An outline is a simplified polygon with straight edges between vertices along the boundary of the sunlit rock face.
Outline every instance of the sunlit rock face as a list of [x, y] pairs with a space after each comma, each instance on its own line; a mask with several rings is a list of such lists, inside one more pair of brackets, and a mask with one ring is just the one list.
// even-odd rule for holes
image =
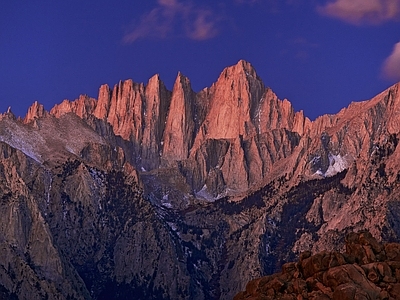
[[400, 104], [399, 83], [370, 100], [351, 104], [335, 115], [324, 115], [311, 122], [301, 111], [296, 113], [288, 100], [281, 100], [263, 83], [250, 63], [240, 60], [236, 65], [226, 68], [213, 85], [198, 92], [192, 90], [190, 80], [180, 72], [171, 92], [156, 74], [146, 84], [125, 80], [112, 87], [101, 85], [97, 99], [84, 95], [73, 101], [65, 100], [47, 112], [37, 101], [30, 107], [24, 119], [15, 118], [10, 109], [0, 116], [0, 205], [3, 215], [0, 226], [1, 259], [0, 294], [5, 297], [41, 299], [45, 298], [124, 299], [133, 295], [138, 299], [230, 299], [252, 279], [278, 270], [285, 261], [293, 260], [303, 251], [341, 250], [346, 231], [368, 229], [377, 240], [398, 241], [400, 233], [399, 183], [400, 153], [398, 147], [400, 124]]

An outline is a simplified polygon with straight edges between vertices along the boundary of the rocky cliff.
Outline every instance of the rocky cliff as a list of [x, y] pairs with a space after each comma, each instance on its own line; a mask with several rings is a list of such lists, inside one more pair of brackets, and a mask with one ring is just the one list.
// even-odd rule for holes
[[212, 86], [196, 93], [192, 89], [188, 78], [179, 72], [172, 91], [168, 91], [157, 74], [146, 84], [122, 80], [112, 88], [101, 85], [97, 99], [84, 95], [73, 101], [65, 100], [47, 112], [37, 101], [30, 107], [24, 119], [17, 119], [10, 110], [0, 116], [0, 207], [5, 217], [0, 225], [0, 240], [4, 254], [1, 258], [0, 294], [9, 297], [40, 299], [45, 298], [123, 299], [134, 294], [137, 299], [230, 299], [252, 279], [280, 270], [283, 263], [294, 259], [303, 251], [341, 250], [347, 232], [368, 229], [378, 241], [399, 241], [400, 233], [399, 183], [400, 155], [398, 146], [400, 125], [400, 84], [395, 85], [370, 100], [351, 104], [335, 115], [324, 115], [311, 122], [302, 112], [295, 112], [288, 100], [280, 100], [262, 81], [248, 62], [239, 61], [236, 65], [226, 68]]
[[[198, 93], [193, 92], [188, 78], [179, 73], [176, 79], [172, 92], [168, 91], [158, 76], [152, 77], [146, 85], [135, 83], [131, 80], [121, 81], [111, 90], [106, 84], [100, 87], [98, 100], [83, 96], [73, 102], [66, 100], [52, 109], [49, 114], [57, 118], [68, 113], [77, 115], [108, 139], [120, 138], [131, 150], [130, 161], [141, 171], [149, 171], [179, 166], [192, 193], [211, 201], [223, 196], [247, 193], [249, 188], [255, 186], [259, 188], [275, 162], [289, 155], [311, 123], [301, 112], [295, 113], [288, 100], [280, 101], [270, 89], [265, 87], [253, 68], [248, 62], [239, 61], [237, 65], [225, 69], [213, 86]], [[29, 110], [24, 123], [44, 115], [36, 102]], [[111, 129], [106, 135], [102, 129], [105, 125]]]

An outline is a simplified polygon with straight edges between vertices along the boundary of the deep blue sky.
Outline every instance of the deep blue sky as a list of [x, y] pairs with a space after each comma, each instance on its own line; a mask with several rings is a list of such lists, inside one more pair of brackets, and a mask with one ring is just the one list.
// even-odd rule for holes
[[109, 0], [85, 1], [52, 1], [19, 0], [2, 2], [0, 13], [0, 112], [5, 112], [10, 105], [14, 114], [22, 116], [36, 99], [48, 109], [65, 99], [75, 100], [82, 93], [96, 98], [100, 84], [108, 83], [111, 87], [120, 80], [131, 78], [136, 82], [145, 82], [157, 72], [170, 90], [179, 70], [191, 79], [193, 89], [197, 91], [215, 82], [223, 68], [235, 64], [240, 58], [251, 62], [266, 85], [272, 88], [280, 99], [288, 98], [297, 110], [301, 109], [312, 119], [324, 113], [335, 113], [353, 101], [368, 99], [400, 80], [400, 37], [400, 0], [216, 0], [196, 1], [174, 0], [113, 1]]

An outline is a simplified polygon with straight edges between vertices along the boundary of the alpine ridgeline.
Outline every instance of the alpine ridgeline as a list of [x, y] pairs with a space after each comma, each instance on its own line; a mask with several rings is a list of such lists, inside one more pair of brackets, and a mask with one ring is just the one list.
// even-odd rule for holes
[[400, 98], [399, 83], [368, 101], [353, 103], [335, 115], [324, 115], [311, 122], [302, 112], [295, 112], [289, 101], [278, 99], [271, 89], [266, 87], [248, 62], [239, 61], [236, 65], [225, 69], [213, 85], [197, 93], [192, 90], [189, 79], [179, 73], [171, 93], [156, 74], [146, 85], [127, 80], [119, 82], [111, 89], [107, 84], [100, 87], [98, 100], [83, 95], [74, 101], [66, 100], [47, 111], [37, 101], [30, 107], [24, 119], [17, 119], [10, 110], [0, 116], [0, 285], [0, 298], [59, 299], [125, 299], [133, 295], [138, 299], [231, 299], [253, 279], [280, 270], [283, 263], [295, 259], [302, 251], [342, 250], [346, 233], [366, 229], [379, 241], [400, 241], [400, 150], [398, 146], [400, 127]]

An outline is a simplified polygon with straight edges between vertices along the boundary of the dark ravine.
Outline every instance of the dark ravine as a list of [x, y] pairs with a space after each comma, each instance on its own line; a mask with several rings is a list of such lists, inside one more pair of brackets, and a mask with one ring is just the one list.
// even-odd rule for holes
[[23, 299], [183, 299], [232, 299], [250, 280], [279, 271], [285, 262], [294, 260], [304, 251], [318, 252], [344, 250], [346, 233], [367, 229], [377, 241], [399, 242], [400, 232], [400, 150], [398, 146], [400, 135], [400, 92], [397, 84], [368, 101], [353, 103], [335, 115], [324, 115], [313, 121], [293, 109], [289, 101], [279, 99], [261, 80], [248, 62], [240, 61], [234, 66], [226, 68], [212, 86], [197, 93], [192, 90], [188, 77], [178, 74], [173, 90], [169, 92], [156, 74], [146, 85], [127, 80], [119, 82], [115, 87], [101, 86], [98, 99], [82, 96], [74, 101], [64, 101], [47, 112], [40, 103], [34, 102], [23, 120], [15, 117], [10, 111], [0, 115], [0, 209], [3, 217], [0, 222], [0, 296]]

